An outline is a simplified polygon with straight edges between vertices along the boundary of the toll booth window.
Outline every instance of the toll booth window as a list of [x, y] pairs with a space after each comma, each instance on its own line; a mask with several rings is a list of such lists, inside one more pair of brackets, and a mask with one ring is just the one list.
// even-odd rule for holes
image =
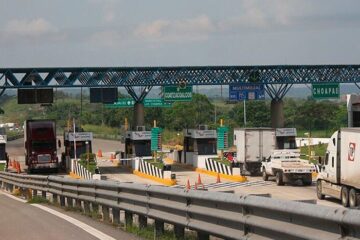
[[216, 140], [212, 139], [198, 139], [197, 141], [198, 155], [213, 155], [217, 153], [216, 144]]
[[134, 142], [135, 150], [135, 155], [138, 156], [151, 156], [151, 141], [136, 141]]
[[291, 136], [293, 137], [277, 137], [277, 141], [278, 149], [295, 149], [297, 148], [296, 144], [296, 140], [295, 137]]

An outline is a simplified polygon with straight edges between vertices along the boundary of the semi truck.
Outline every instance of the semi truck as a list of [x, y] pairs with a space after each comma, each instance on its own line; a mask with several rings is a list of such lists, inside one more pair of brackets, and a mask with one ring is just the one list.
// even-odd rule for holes
[[241, 129], [234, 129], [234, 143], [236, 147], [237, 151], [237, 160], [240, 164], [242, 174], [249, 175], [255, 175], [261, 173], [261, 164], [264, 159], [268, 158], [271, 154], [272, 150], [279, 149], [295, 149], [297, 148], [295, 139], [296, 135], [296, 128], [243, 128]]
[[360, 180], [360, 128], [342, 128], [334, 133], [332, 135], [327, 148], [325, 158], [320, 161], [320, 171], [317, 182], [317, 196], [319, 199], [323, 199], [328, 196], [341, 200], [342, 205], [346, 207], [354, 207], [359, 206]]
[[24, 124], [25, 127], [24, 132], [25, 160], [29, 173], [30, 173], [36, 170], [54, 171], [57, 172], [59, 168], [59, 162], [57, 154], [56, 137], [56, 128], [55, 121], [49, 120], [26, 120]]
[[268, 180], [269, 176], [275, 176], [276, 182], [278, 186], [284, 185], [286, 183], [293, 182], [297, 180], [301, 180], [303, 184], [307, 186], [312, 184], [312, 173], [316, 173], [316, 168], [314, 164], [310, 163], [309, 161], [300, 159], [300, 150], [291, 150], [273, 150], [271, 156], [262, 162], [262, 176], [264, 181]]

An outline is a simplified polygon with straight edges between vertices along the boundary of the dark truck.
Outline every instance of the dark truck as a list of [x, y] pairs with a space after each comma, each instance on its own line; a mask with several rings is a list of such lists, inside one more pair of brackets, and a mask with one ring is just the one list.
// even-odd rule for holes
[[26, 120], [24, 125], [25, 127], [24, 131], [25, 151], [25, 161], [28, 168], [28, 172], [33, 172], [36, 170], [41, 170], [48, 171], [57, 172], [59, 168], [59, 161], [57, 156], [56, 137], [56, 130], [55, 121], [49, 120]]

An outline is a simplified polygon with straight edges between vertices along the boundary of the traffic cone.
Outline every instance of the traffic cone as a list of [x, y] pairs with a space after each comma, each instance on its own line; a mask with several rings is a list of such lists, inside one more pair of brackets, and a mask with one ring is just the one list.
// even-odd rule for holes
[[189, 191], [191, 188], [190, 182], [188, 178], [188, 180], [186, 186], [186, 191]]
[[20, 166], [20, 163], [18, 162], [16, 162], [16, 168], [18, 175], [21, 171]]
[[12, 167], [12, 160], [9, 160], [9, 166]]
[[221, 183], [220, 176], [219, 172], [217, 175], [217, 179], [216, 183]]
[[203, 185], [200, 174], [199, 173], [198, 178], [197, 184], [199, 185]]
[[99, 157], [103, 157], [101, 149], [99, 149], [97, 155]]
[[110, 157], [111, 160], [114, 160], [115, 158], [114, 154], [111, 154]]
[[198, 190], [198, 183], [196, 182], [195, 181], [194, 190]]

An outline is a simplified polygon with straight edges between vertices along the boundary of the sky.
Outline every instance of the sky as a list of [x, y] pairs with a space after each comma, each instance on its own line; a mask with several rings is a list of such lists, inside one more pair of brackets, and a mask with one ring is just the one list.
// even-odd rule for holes
[[360, 0], [205, 0], [127, 0], [50, 0], [0, 0], [0, 68], [13, 67], [73, 67], [96, 66], [196, 66], [219, 65], [267, 65], [290, 64], [360, 64]]

